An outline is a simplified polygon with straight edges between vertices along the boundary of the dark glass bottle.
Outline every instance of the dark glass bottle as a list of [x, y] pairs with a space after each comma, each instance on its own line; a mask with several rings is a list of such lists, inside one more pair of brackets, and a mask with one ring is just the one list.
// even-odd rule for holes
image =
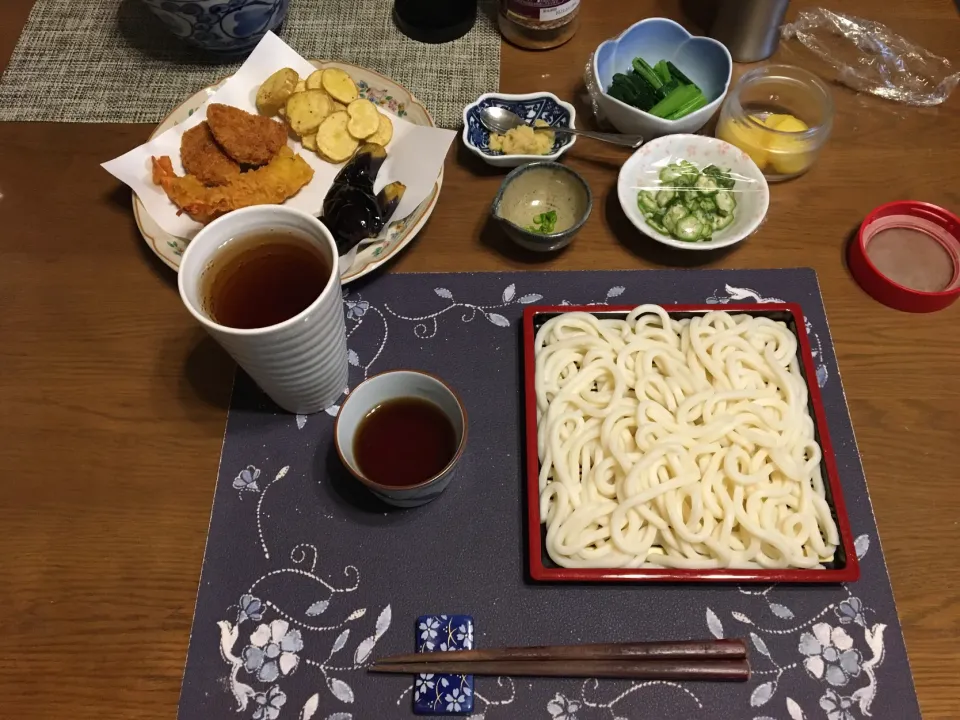
[[394, 19], [401, 31], [409, 37], [422, 42], [433, 43], [449, 42], [465, 35], [475, 25], [477, 10], [477, 0], [395, 0], [394, 9]]

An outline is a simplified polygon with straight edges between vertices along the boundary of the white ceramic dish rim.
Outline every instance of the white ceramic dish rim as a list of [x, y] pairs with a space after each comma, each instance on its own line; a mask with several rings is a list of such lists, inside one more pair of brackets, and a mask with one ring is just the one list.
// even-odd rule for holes
[[[417, 216], [420, 207], [425, 208], [413, 223], [398, 230], [403, 236], [388, 252], [363, 258], [358, 266], [357, 257], [369, 255], [368, 249], [380, 243], [382, 238], [366, 241], [341, 258], [349, 259], [351, 265], [341, 276], [341, 284], [345, 285], [374, 271], [393, 258], [412, 242], [432, 214], [438, 200], [445, 172], [441, 166], [432, 194], [409, 217]], [[163, 242], [184, 245], [188, 242], [163, 231], [148, 213], [136, 193], [131, 192], [134, 218], [140, 233], [146, 244], [162, 262], [175, 271], [179, 271], [179, 258], [183, 251], [166, 252], [157, 244]], [[173, 119], [185, 111], [188, 115], [209, 97], [231, 76], [227, 76], [191, 95], [170, 112], [157, 126], [150, 135], [151, 139], [181, 121]], [[402, 90], [409, 98], [408, 105], [415, 106], [423, 113], [429, 126], [436, 127], [432, 116], [420, 100], [411, 92], [395, 81], [375, 71], [339, 61], [314, 59], [309, 62], [319, 69], [329, 66], [336, 66], [347, 70], [354, 69], [374, 76]], [[146, 228], [145, 218], [154, 227]]]
[[[709, 37], [693, 35], [680, 24], [668, 18], [656, 17], [642, 19], [627, 28], [614, 38], [606, 40], [597, 47], [592, 56], [592, 70], [596, 87], [605, 98], [623, 108], [641, 113], [644, 117], [656, 122], [663, 123], [665, 127], [671, 127], [678, 123], [690, 122], [692, 118], [697, 119], [702, 115], [706, 114], [708, 119], [727, 95], [732, 81], [733, 61], [728, 49], [719, 41]], [[637, 26], [654, 21], [672, 24], [688, 36], [688, 39], [700, 38], [719, 46], [727, 57], [728, 61], [728, 70], [726, 79], [722, 90], [718, 97], [699, 110], [676, 120], [660, 118], [640, 109], [627, 104], [608, 94], [601, 82], [599, 75], [597, 59], [600, 49], [608, 44], [617, 42]]]
[[[652, 140], [632, 155], [622, 166], [618, 175], [617, 188], [618, 199], [624, 214], [637, 229], [658, 242], [681, 250], [709, 251], [728, 247], [741, 242], [755, 232], [765, 219], [769, 209], [769, 185], [759, 168], [749, 157], [738, 148], [717, 138], [692, 134], [673, 134]], [[634, 196], [628, 197], [624, 194], [627, 190], [625, 173], [632, 160], [643, 150], [659, 144], [683, 138], [693, 143], [704, 145], [722, 144], [728, 146], [736, 155], [740, 161], [745, 163], [751, 177], [757, 181], [762, 200], [762, 212], [756, 220], [738, 233], [726, 238], [716, 239], [704, 242], [685, 242], [660, 233], [648, 225], [642, 215], [638, 218], [626, 209], [636, 205], [636, 187], [628, 189]], [[650, 162], [656, 162], [657, 157], [652, 157]]]
[[[362, 483], [379, 491], [387, 493], [400, 490], [406, 491], [425, 488], [451, 471], [463, 455], [468, 440], [469, 421], [465, 406], [461, 397], [449, 384], [434, 374], [421, 370], [399, 368], [385, 371], [369, 377], [354, 388], [341, 405], [335, 421], [333, 432], [334, 444], [341, 463]], [[463, 431], [454, 455], [444, 468], [433, 476], [415, 485], [391, 486], [383, 485], [368, 478], [354, 465], [347, 462], [341, 446], [339, 425], [344, 409], [358, 390], [375, 382], [382, 382], [384, 378], [393, 375], [409, 374], [422, 375], [446, 390], [454, 400], [460, 412]], [[403, 396], [392, 396], [385, 399], [396, 399]]]
[[545, 160], [551, 161], [556, 160], [574, 146], [577, 140], [577, 135], [570, 135], [570, 142], [560, 148], [557, 152], [546, 155], [488, 155], [469, 140], [468, 134], [468, 111], [484, 100], [493, 98], [510, 101], [517, 101], [532, 100], [545, 97], [551, 99], [566, 110], [570, 117], [570, 123], [567, 127], [576, 128], [576, 111], [573, 105], [562, 100], [552, 93], [544, 91], [524, 94], [490, 93], [485, 93], [464, 108], [462, 116], [464, 126], [461, 135], [464, 145], [476, 155], [487, 162], [507, 159], [521, 163], [530, 161]]

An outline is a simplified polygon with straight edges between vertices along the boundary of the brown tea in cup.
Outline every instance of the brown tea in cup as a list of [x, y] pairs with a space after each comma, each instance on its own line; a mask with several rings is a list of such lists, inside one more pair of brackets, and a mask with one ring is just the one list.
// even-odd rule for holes
[[203, 271], [200, 281], [200, 293], [204, 309], [216, 323], [230, 328], [243, 329], [263, 328], [278, 324], [296, 316], [308, 307], [318, 298], [328, 282], [332, 269], [330, 262], [310, 240], [292, 232], [278, 231], [253, 234], [231, 239], [216, 251]]
[[379, 404], [362, 419], [357, 428], [353, 444], [354, 456], [359, 469], [366, 478], [381, 485], [396, 487], [410, 487], [427, 481], [441, 473], [457, 452], [457, 439], [453, 424], [441, 408], [427, 400], [415, 397], [399, 397]]

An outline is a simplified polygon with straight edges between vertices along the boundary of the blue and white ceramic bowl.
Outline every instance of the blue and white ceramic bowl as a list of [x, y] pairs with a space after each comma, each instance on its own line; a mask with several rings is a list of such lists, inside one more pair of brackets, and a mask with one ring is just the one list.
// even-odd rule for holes
[[486, 107], [502, 107], [508, 109], [527, 121], [531, 125], [539, 119], [554, 127], [575, 127], [576, 112], [574, 107], [548, 92], [513, 94], [491, 93], [484, 94], [475, 102], [465, 108], [463, 115], [464, 126], [462, 137], [465, 147], [491, 165], [499, 167], [516, 167], [535, 160], [556, 160], [574, 145], [577, 137], [567, 134], [557, 135], [551, 154], [546, 155], [505, 155], [501, 152], [491, 150], [489, 146], [490, 133], [481, 123], [479, 113]]
[[[595, 87], [590, 88], [591, 95], [603, 113], [621, 133], [642, 135], [647, 140], [674, 133], [694, 133], [706, 123], [721, 104], [728, 90], [732, 75], [732, 59], [726, 47], [715, 39], [692, 35], [678, 23], [664, 18], [649, 18], [635, 23], [616, 38], [604, 42], [596, 50], [592, 60], [593, 81]], [[709, 102], [705, 107], [677, 120], [662, 119], [626, 104], [607, 94], [614, 74], [627, 72], [631, 67], [633, 59], [640, 56], [652, 65], [660, 60], [670, 60], [700, 88]]]
[[290, 0], [141, 0], [167, 27], [173, 34], [187, 43], [205, 50], [228, 54], [239, 54], [252, 49], [268, 31], [276, 29], [284, 20]]

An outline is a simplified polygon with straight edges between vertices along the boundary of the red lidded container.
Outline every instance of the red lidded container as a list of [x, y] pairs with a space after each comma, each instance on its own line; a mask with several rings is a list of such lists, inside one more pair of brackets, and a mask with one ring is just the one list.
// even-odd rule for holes
[[851, 273], [860, 286], [875, 299], [892, 308], [909, 312], [933, 312], [949, 306], [960, 296], [960, 218], [939, 206], [919, 201], [896, 201], [879, 206], [865, 218], [856, 237], [848, 247], [848, 259]]

